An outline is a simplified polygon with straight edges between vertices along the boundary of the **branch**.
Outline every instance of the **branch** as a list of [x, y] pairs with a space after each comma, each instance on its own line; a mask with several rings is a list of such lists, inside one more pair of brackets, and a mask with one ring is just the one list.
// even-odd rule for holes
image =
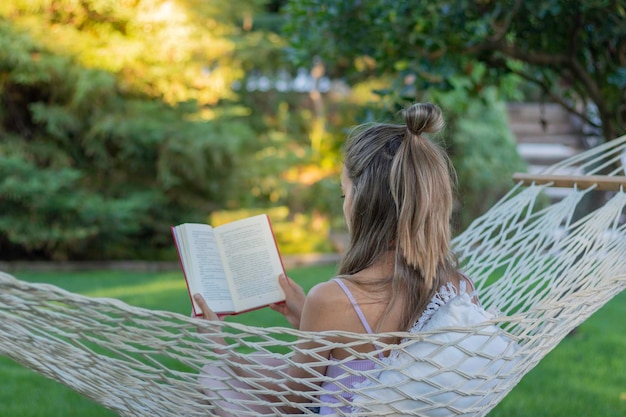
[[494, 41], [489, 40], [466, 49], [466, 53], [473, 55], [479, 55], [484, 52], [500, 52], [508, 57], [517, 59], [530, 64], [542, 66], [549, 66], [568, 65], [571, 58], [564, 54], [542, 53], [531, 53], [518, 49], [513, 45], [503, 40]]
[[[601, 92], [598, 86], [598, 78], [594, 79], [592, 76], [576, 58], [576, 52], [579, 46], [578, 42], [580, 30], [583, 24], [583, 16], [578, 9], [573, 25], [569, 35], [570, 39], [568, 55], [570, 59], [569, 67], [573, 74], [573, 78], [580, 80], [583, 84], [593, 102], [598, 106], [600, 112], [603, 111], [599, 108], [604, 106], [604, 100]], [[590, 42], [589, 47], [589, 51], [591, 55], [591, 63], [595, 70], [596, 77], [599, 77], [602, 72], [599, 67], [600, 59], [598, 59], [597, 52]]]
[[626, 42], [624, 39], [620, 39], [618, 43], [615, 48], [616, 54], [616, 62], [617, 60], [619, 66], [626, 66]]
[[582, 27], [583, 22], [582, 15], [578, 9], [577, 11], [576, 18], [569, 37], [569, 47], [568, 54], [570, 57], [574, 57], [578, 48], [578, 33]]
[[499, 51], [508, 56], [534, 65], [551, 66], [561, 65], [565, 67], [569, 67], [575, 76], [584, 86], [591, 100], [597, 105], [600, 112], [606, 111], [603, 96], [594, 80], [575, 57], [558, 54], [530, 53], [520, 50], [513, 45], [506, 43], [501, 43]]
[[510, 70], [515, 74], [523, 78], [528, 81], [536, 84], [548, 95], [551, 100], [565, 109], [565, 110], [574, 115], [581, 118], [584, 122], [595, 128], [602, 128], [596, 123], [592, 121], [585, 113], [578, 111], [575, 107], [570, 104], [562, 97], [554, 93], [550, 88], [548, 84], [543, 81], [532, 76], [522, 71], [514, 70]]
[[493, 42], [500, 42], [508, 32], [510, 28], [513, 18], [517, 13], [521, 5], [521, 0], [516, 0], [510, 12], [506, 17], [504, 21], [504, 25], [499, 28], [498, 29], [494, 28], [494, 36], [492, 39]]
[[577, 59], [571, 59], [568, 65], [576, 78], [582, 82], [590, 98], [596, 105], [600, 114], [604, 115], [608, 114], [605, 102], [602, 94], [598, 86], [588, 72], [584, 68]]
[[595, 103], [601, 116], [601, 119], [605, 119], [608, 113], [604, 99], [598, 86], [590, 75], [575, 57], [571, 57], [563, 54], [533, 53], [518, 49], [517, 47], [504, 41], [496, 42], [487, 41], [472, 48], [468, 48], [469, 52], [498, 51], [508, 57], [520, 60], [526, 63], [539, 66], [550, 67], [564, 67], [570, 69], [576, 79], [580, 81], [591, 100]]

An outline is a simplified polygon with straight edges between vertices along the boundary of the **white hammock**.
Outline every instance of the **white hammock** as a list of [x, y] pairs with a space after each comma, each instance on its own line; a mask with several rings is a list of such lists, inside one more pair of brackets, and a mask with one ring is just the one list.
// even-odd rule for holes
[[[423, 332], [395, 334], [404, 338], [400, 345], [384, 345], [376, 335], [333, 333], [354, 337], [353, 347], [364, 343], [377, 345], [379, 351], [368, 354], [354, 352], [353, 358], [368, 358], [379, 363], [379, 369], [359, 372], [369, 381], [351, 390], [356, 394], [354, 415], [485, 416], [528, 372], [573, 329], [626, 287], [626, 238], [624, 177], [626, 136], [574, 157], [545, 173], [576, 166], [586, 172], [566, 198], [541, 210], [534, 210], [541, 194], [551, 184], [518, 186], [453, 241], [466, 274], [474, 279], [483, 305], [492, 315], [477, 310], [475, 314], [454, 316], [468, 307], [460, 296], [446, 306], [448, 314], [434, 316], [429, 327]], [[290, 378], [285, 371], [298, 347], [298, 339], [324, 343], [324, 334], [307, 333], [285, 328], [260, 328], [229, 323], [220, 328], [216, 323], [200, 321], [177, 314], [134, 307], [116, 300], [91, 298], [67, 292], [51, 285], [26, 283], [0, 272], [0, 353], [77, 391], [124, 416], [208, 416], [233, 408], [238, 416], [262, 414], [259, 407], [271, 415], [280, 415], [278, 408], [289, 404], [310, 415], [320, 404], [321, 389], [309, 380], [308, 403], [292, 404], [284, 398], [290, 391], [279, 386]], [[573, 220], [574, 208], [592, 188], [582, 189], [588, 180], [616, 189], [603, 206], [580, 219]], [[225, 337], [230, 346], [225, 353], [213, 353], [219, 346], [208, 335], [197, 333], [198, 327]], [[203, 394], [199, 376], [205, 364], [211, 375], [202, 375], [214, 385], [211, 395]], [[264, 383], [270, 374], [279, 387], [269, 391]], [[232, 369], [244, 368], [255, 376], [238, 377]], [[390, 359], [379, 360], [376, 352], [390, 352]], [[274, 394], [278, 399], [270, 403], [263, 394]], [[270, 364], [276, 358], [287, 365]], [[320, 382], [330, 379], [319, 374]], [[237, 392], [237, 398], [224, 400]]]

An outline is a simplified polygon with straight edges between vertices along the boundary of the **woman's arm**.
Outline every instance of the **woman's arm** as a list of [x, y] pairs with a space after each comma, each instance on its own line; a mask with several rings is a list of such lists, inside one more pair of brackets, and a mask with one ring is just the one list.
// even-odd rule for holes
[[[263, 386], [272, 392], [284, 392], [286, 388], [291, 393], [285, 397], [291, 403], [310, 402], [310, 398], [301, 394], [314, 392], [312, 385], [321, 385], [320, 376], [326, 375], [326, 361], [329, 357], [331, 352], [330, 343], [342, 343], [338, 338], [329, 338], [325, 342], [318, 339], [303, 340], [298, 345], [298, 352], [291, 357], [292, 362], [306, 366], [292, 366], [287, 369], [281, 366], [268, 367], [262, 372], [266, 377]], [[300, 329], [304, 331], [318, 332], [328, 330], [343, 330], [342, 319], [345, 315], [346, 309], [345, 297], [338, 293], [336, 284], [322, 283], [313, 288], [303, 302], [300, 317]], [[258, 375], [245, 370], [246, 366], [258, 362], [260, 358], [254, 354], [237, 358], [231, 356], [230, 360], [244, 366], [231, 367], [232, 371], [243, 378], [252, 378]], [[218, 316], [212, 312], [200, 295], [196, 300], [203, 313], [202, 318], [209, 320], [219, 320]], [[282, 402], [277, 396], [265, 395], [267, 401]], [[287, 407], [286, 412], [295, 413], [299, 412], [297, 408]], [[273, 382], [283, 380], [284, 384]]]

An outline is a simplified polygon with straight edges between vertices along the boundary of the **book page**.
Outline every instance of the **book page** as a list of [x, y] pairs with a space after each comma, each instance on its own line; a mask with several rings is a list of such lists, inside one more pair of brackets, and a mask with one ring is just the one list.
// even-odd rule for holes
[[[233, 312], [234, 307], [226, 275], [220, 257], [217, 243], [213, 229], [209, 225], [197, 224], [185, 224], [177, 227], [176, 236], [182, 235], [185, 248], [181, 255], [185, 276], [191, 297], [197, 293], [201, 293], [209, 307], [216, 313]], [[194, 314], [200, 314], [200, 310], [192, 297]]]
[[224, 262], [224, 266], [230, 281], [235, 306], [237, 311], [247, 310], [284, 300], [285, 296], [278, 282], [278, 276], [284, 272], [281, 261], [267, 215], [260, 215], [215, 228]]

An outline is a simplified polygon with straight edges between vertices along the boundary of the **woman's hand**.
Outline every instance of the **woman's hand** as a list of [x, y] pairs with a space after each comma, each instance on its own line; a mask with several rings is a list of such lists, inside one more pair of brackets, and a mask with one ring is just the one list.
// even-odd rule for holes
[[[198, 306], [202, 312], [202, 316], [199, 317], [204, 320], [217, 321], [222, 321], [224, 318], [224, 316], [219, 316], [208, 307], [208, 305], [204, 299], [200, 294], [194, 294], [193, 297]], [[215, 336], [210, 338], [219, 345], [227, 345], [222, 337]], [[199, 333], [203, 333], [207, 334], [210, 331], [200, 328], [196, 329]], [[225, 351], [221, 349], [215, 348], [214, 352], [221, 354], [225, 353]]]
[[302, 312], [306, 295], [305, 294], [303, 289], [294, 281], [290, 278], [282, 274], [279, 277], [279, 283], [286, 296], [286, 299], [284, 303], [274, 304], [270, 304], [271, 309], [284, 315], [288, 321], [294, 328], [299, 329]]

